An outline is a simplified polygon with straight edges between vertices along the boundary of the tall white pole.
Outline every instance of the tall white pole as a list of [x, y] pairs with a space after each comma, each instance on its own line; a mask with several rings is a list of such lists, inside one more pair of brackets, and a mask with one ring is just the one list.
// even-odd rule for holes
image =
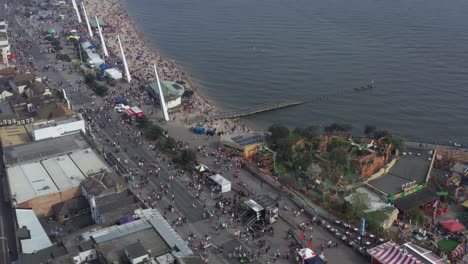
[[107, 48], [105, 42], [102, 32], [97, 16], [95, 18], [97, 22], [98, 29], [101, 41], [101, 43], [103, 47], [104, 54], [107, 58], [109, 56]]
[[77, 14], [78, 22], [81, 23], [82, 23], [81, 17], [79, 11], [78, 7], [75, 0], [72, 0], [72, 3], [73, 7], [75, 10]]
[[154, 69], [157, 83], [159, 92], [159, 100], [160, 98], [161, 108], [162, 108], [165, 121], [169, 121], [169, 117], [167, 109], [167, 105], [166, 105], [164, 97], [160, 83], [156, 66], [156, 64], [154, 64]]
[[90, 37], [93, 37], [93, 34], [89, 21], [85, 7], [83, 2], [82, 1], [82, 6], [85, 17], [85, 18], [87, 25]]
[[127, 79], [130, 84], [131, 78], [128, 67], [125, 56], [124, 52], [119, 35], [118, 36], [117, 35], [118, 39], [118, 40], [121, 52], [123, 62], [125, 71], [127, 78]]

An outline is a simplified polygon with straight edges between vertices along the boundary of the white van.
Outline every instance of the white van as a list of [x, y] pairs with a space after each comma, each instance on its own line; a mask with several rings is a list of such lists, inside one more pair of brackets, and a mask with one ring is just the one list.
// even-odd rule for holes
[[122, 104], [117, 104], [114, 106], [114, 110], [118, 112], [118, 113], [122, 113], [123, 112], [127, 109], [130, 109], [130, 106]]

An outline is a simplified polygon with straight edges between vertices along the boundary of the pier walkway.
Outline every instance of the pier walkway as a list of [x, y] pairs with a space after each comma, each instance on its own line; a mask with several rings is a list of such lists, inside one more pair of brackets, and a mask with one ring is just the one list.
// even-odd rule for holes
[[284, 101], [286, 102], [281, 102], [262, 104], [252, 107], [224, 113], [218, 115], [203, 117], [197, 117], [192, 119], [190, 123], [195, 123], [204, 122], [210, 119], [214, 120], [227, 119], [241, 117], [255, 114], [274, 110], [288, 107], [300, 105], [305, 103], [305, 101]]

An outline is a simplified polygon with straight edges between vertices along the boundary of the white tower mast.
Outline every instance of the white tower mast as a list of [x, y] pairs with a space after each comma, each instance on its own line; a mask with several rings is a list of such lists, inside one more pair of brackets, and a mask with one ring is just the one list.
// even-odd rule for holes
[[72, 0], [72, 3], [73, 7], [75, 10], [77, 14], [78, 22], [81, 23], [82, 23], [81, 17], [79, 11], [78, 7], [75, 0]]
[[93, 34], [89, 21], [85, 7], [83, 2], [82, 1], [82, 6], [85, 17], [85, 18], [87, 25], [90, 37], [93, 37]]
[[164, 96], [162, 90], [160, 83], [160, 82], [157, 71], [156, 64], [154, 64], [154, 69], [157, 83], [159, 92], [159, 100], [160, 98], [161, 108], [162, 108], [165, 121], [169, 121], [169, 117], [166, 103], [165, 102]]
[[125, 56], [124, 52], [119, 35], [118, 36], [117, 35], [118, 39], [118, 40], [121, 52], [123, 62], [125, 71], [127, 78], [127, 80], [130, 84], [131, 78], [128, 67]]
[[103, 47], [104, 54], [107, 58], [109, 56], [107, 48], [105, 42], [102, 32], [99, 21], [98, 20], [97, 16], [95, 16], [95, 18], [97, 22], [98, 29], [101, 41], [101, 43]]

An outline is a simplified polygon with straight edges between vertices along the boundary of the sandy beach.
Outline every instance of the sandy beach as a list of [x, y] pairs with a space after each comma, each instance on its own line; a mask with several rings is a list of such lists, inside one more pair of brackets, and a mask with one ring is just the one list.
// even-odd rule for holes
[[[186, 88], [193, 90], [194, 94], [188, 103], [186, 103], [180, 108], [171, 113], [172, 120], [177, 120], [187, 126], [187, 122], [193, 118], [202, 116], [207, 117], [221, 112], [199, 94], [187, 74], [178, 67], [173, 60], [169, 60], [162, 57], [160, 53], [152, 48], [146, 41], [128, 14], [121, 0], [108, 0], [104, 1], [96, 0], [84, 0], [89, 19], [96, 17], [113, 26], [113, 31], [104, 33], [106, 43], [110, 56], [106, 58], [106, 62], [113, 67], [119, 67], [124, 73], [123, 65], [118, 63], [114, 58], [122, 59], [117, 39], [117, 35], [119, 35], [123, 46], [127, 62], [132, 79], [132, 86], [146, 86], [148, 82], [155, 79], [154, 69], [152, 65], [157, 63], [159, 76], [161, 80], [166, 80], [185, 83]], [[207, 129], [215, 129], [224, 133], [231, 133], [244, 131], [246, 132], [251, 131], [238, 120], [220, 120], [207, 122], [204, 124]], [[101, 49], [101, 43], [96, 35], [93, 37], [93, 44], [99, 49]]]

